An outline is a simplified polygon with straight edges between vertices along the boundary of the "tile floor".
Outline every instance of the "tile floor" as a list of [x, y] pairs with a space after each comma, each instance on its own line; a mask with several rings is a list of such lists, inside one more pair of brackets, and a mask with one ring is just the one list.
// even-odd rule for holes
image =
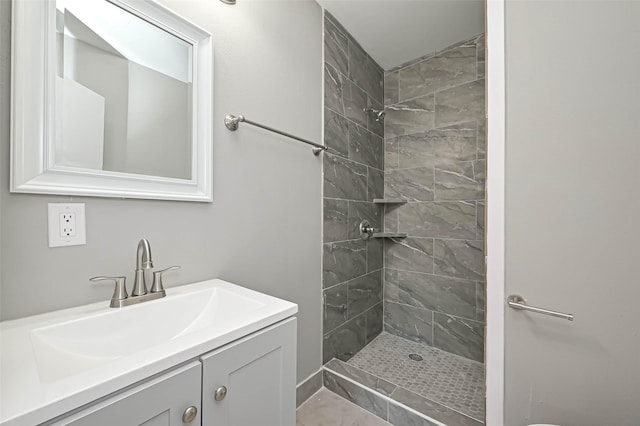
[[[454, 410], [481, 421], [484, 417], [484, 368], [483, 364], [384, 332], [363, 349], [346, 363], [364, 371]], [[416, 353], [423, 357], [423, 361], [414, 361], [407, 356], [411, 353]]]
[[356, 405], [339, 396], [325, 388], [323, 388], [298, 407], [296, 414], [296, 426], [390, 426], [390, 424]]

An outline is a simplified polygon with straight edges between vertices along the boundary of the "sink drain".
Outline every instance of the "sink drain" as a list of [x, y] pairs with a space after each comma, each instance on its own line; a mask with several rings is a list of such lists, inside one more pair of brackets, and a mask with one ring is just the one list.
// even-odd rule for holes
[[411, 360], [418, 361], [422, 361], [423, 359], [424, 358], [420, 355], [413, 353], [408, 355]]

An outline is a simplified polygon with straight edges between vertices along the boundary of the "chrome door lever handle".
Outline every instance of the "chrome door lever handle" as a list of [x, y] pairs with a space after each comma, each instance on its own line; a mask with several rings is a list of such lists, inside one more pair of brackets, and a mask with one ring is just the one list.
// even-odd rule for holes
[[510, 308], [518, 310], [524, 310], [560, 318], [571, 321], [575, 320], [573, 314], [568, 314], [527, 305], [525, 300], [522, 296], [518, 295], [510, 295], [507, 299], [507, 303]]

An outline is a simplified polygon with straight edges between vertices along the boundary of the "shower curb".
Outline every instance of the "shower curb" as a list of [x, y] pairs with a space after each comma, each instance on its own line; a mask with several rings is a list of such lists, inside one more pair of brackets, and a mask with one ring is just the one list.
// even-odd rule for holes
[[483, 426], [483, 423], [443, 406], [448, 411], [464, 418], [462, 422], [457, 421], [445, 423], [392, 398], [330, 368], [325, 365], [323, 369], [323, 386], [331, 391], [390, 423], [400, 425], [405, 424], [409, 421], [413, 424], [423, 426]]

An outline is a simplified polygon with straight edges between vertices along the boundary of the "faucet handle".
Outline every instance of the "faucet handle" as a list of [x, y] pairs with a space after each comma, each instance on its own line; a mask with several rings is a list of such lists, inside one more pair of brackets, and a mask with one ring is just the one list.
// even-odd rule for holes
[[96, 277], [90, 278], [90, 281], [94, 282], [101, 281], [115, 281], [115, 287], [114, 292], [112, 297], [112, 301], [115, 300], [122, 300], [127, 299], [128, 295], [126, 289], [126, 277], [122, 276], [118, 277], [113, 277], [100, 276]]
[[172, 266], [165, 269], [159, 271], [153, 272], [153, 283], [150, 292], [152, 293], [156, 293], [160, 292], [164, 293], [164, 288], [162, 280], [162, 274], [170, 270], [176, 270], [182, 268], [179, 266]]

